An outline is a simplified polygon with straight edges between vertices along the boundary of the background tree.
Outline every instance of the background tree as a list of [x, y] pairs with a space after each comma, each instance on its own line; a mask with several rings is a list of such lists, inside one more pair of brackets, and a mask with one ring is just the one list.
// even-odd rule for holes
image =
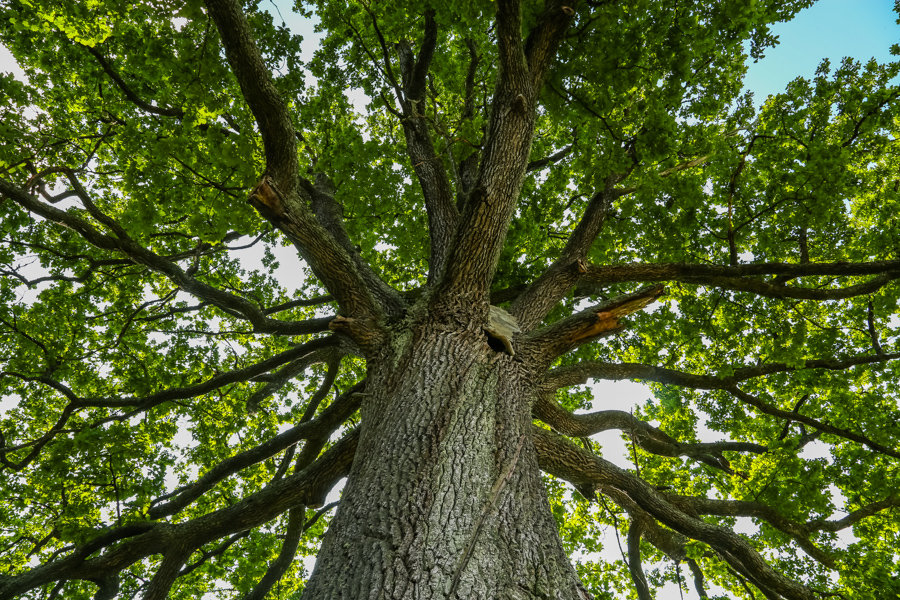
[[[798, 79], [758, 109], [740, 91], [746, 61], [774, 41], [767, 24], [790, 18], [809, 1], [406, 2], [314, 3], [325, 39], [312, 61], [302, 62], [298, 39], [253, 1], [65, 2], [9, 0], [0, 7], [0, 38], [25, 70], [26, 82], [4, 74], [0, 158], [2, 380], [9, 408], [0, 421], [0, 598], [266, 597], [341, 598], [650, 598], [665, 579], [692, 579], [698, 594], [748, 598], [895, 598], [898, 593], [898, 290], [898, 65], [824, 63], [812, 81]], [[592, 403], [585, 381], [628, 378], [650, 382], [655, 396], [634, 413], [616, 410], [615, 398], [594, 398], [604, 411], [575, 413]], [[613, 466], [590, 436], [613, 428], [627, 437], [634, 470]], [[304, 266], [281, 281], [274, 274], [283, 245], [294, 246]], [[608, 526], [622, 539], [622, 561], [595, 560]], [[345, 91], [359, 88], [372, 100], [364, 115], [354, 114]], [[337, 513], [325, 497], [347, 475]], [[752, 532], [734, 533], [739, 517], [752, 518]], [[297, 556], [318, 556], [308, 578]]]

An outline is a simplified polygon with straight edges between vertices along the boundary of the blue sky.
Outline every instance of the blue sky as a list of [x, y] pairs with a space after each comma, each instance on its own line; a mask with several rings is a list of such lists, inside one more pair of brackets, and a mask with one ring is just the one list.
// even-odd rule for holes
[[804, 10], [792, 21], [774, 26], [773, 31], [780, 39], [779, 45], [767, 50], [765, 58], [756, 63], [751, 63], [745, 80], [745, 88], [754, 91], [756, 102], [761, 103], [767, 95], [783, 91], [787, 83], [798, 76], [812, 77], [823, 58], [828, 58], [835, 64], [848, 55], [863, 62], [875, 57], [880, 61], [890, 61], [890, 45], [900, 43], [900, 27], [897, 23], [892, 0], [822, 0], [810, 8]]

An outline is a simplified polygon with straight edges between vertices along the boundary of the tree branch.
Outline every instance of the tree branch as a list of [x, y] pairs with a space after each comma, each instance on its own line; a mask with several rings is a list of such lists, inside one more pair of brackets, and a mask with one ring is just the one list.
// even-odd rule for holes
[[[507, 229], [518, 197], [529, 156], [534, 129], [537, 89], [528, 69], [521, 37], [521, 12], [518, 0], [499, 0], [496, 4], [496, 32], [499, 56], [498, 75], [480, 164], [473, 190], [465, 204], [448, 258], [446, 270], [438, 284], [435, 301], [453, 312], [487, 311], [487, 298]], [[455, 301], [453, 306], [446, 305], [452, 297]]]
[[450, 244], [458, 222], [459, 216], [454, 200], [452, 188], [443, 162], [436, 152], [425, 115], [426, 78], [437, 42], [437, 26], [432, 8], [424, 13], [425, 29], [422, 44], [417, 57], [413, 60], [411, 48], [403, 41], [398, 45], [403, 81], [404, 96], [400, 99], [403, 112], [402, 124], [409, 156], [424, 196], [429, 222], [430, 243], [431, 249], [429, 273], [429, 281], [436, 282], [445, 268]]
[[682, 443], [656, 428], [626, 412], [617, 410], [607, 410], [584, 414], [574, 414], [562, 408], [547, 393], [538, 397], [533, 409], [534, 416], [547, 424], [560, 433], [572, 437], [587, 437], [611, 429], [617, 429], [628, 433], [641, 448], [656, 455], [669, 457], [688, 456], [716, 468], [732, 473], [729, 463], [721, 453], [725, 451], [738, 452], [764, 453], [768, 451], [768, 447], [754, 443], [726, 441], [706, 443]]
[[578, 4], [578, 0], [569, 0], [565, 3], [560, 0], [546, 0], [543, 12], [538, 19], [537, 23], [528, 35], [524, 47], [527, 63], [536, 88], [540, 88], [550, 65], [556, 56], [558, 48], [571, 22]]
[[642, 531], [641, 523], [639, 521], [632, 519], [627, 533], [628, 563], [629, 570], [637, 592], [638, 600], [653, 600], [641, 563], [640, 543]]
[[692, 374], [665, 368], [635, 363], [614, 364], [601, 362], [585, 362], [573, 366], [556, 369], [548, 374], [545, 385], [552, 389], [584, 383], [590, 377], [609, 379], [637, 379], [698, 389], [725, 390], [743, 402], [756, 408], [762, 413], [805, 424], [824, 432], [858, 442], [880, 453], [900, 459], [900, 451], [887, 447], [859, 434], [792, 411], [787, 411], [772, 407], [758, 398], [739, 389], [736, 384], [741, 381], [774, 373], [816, 368], [840, 370], [863, 364], [870, 364], [900, 358], [900, 353], [886, 355], [853, 357], [840, 360], [809, 360], [800, 368], [777, 363], [736, 369], [731, 377], [720, 377]]
[[26, 210], [74, 231], [95, 247], [124, 254], [134, 263], [144, 265], [165, 276], [181, 289], [221, 309], [229, 314], [249, 321], [257, 332], [296, 335], [320, 332], [327, 328], [328, 319], [316, 319], [299, 322], [290, 322], [269, 318], [260, 307], [244, 298], [219, 289], [195, 279], [174, 262], [154, 253], [135, 242], [118, 225], [115, 237], [100, 233], [95, 227], [74, 213], [61, 210], [43, 202], [7, 181], [0, 179], [0, 195], [5, 196]]
[[184, 111], [179, 108], [155, 106], [139, 97], [120, 76], [97, 48], [79, 44], [83, 48], [95, 58], [103, 70], [123, 93], [125, 97], [143, 111], [165, 117], [184, 118]]
[[230, 65], [238, 81], [244, 98], [247, 102], [258, 124], [263, 141], [267, 162], [267, 172], [273, 176], [285, 193], [291, 193], [299, 180], [299, 166], [296, 149], [296, 136], [289, 113], [275, 86], [253, 38], [248, 22], [242, 11], [240, 3], [235, 0], [206, 0], [208, 12], [217, 27]]
[[602, 336], [614, 334], [622, 329], [619, 320], [628, 315], [643, 309], [662, 295], [665, 290], [660, 284], [639, 290], [633, 293], [620, 296], [609, 301], [574, 314], [533, 332], [525, 337], [522, 344], [528, 354], [543, 364], [547, 364], [559, 356], [580, 345], [597, 339]]
[[[55, 581], [70, 579], [96, 579], [99, 574], [118, 571], [148, 556], [163, 553], [173, 546], [196, 548], [217, 538], [256, 527], [272, 519], [294, 506], [322, 504], [322, 500], [338, 480], [347, 475], [354, 456], [358, 439], [358, 430], [354, 430], [335, 444], [314, 463], [299, 473], [271, 483], [264, 489], [245, 498], [238, 503], [183, 523], [142, 523], [104, 532], [92, 540], [74, 549], [67, 557], [49, 562], [19, 574], [0, 578], [0, 600], [10, 600], [34, 588]], [[103, 548], [107, 550], [97, 557], [87, 558]], [[116, 540], [120, 543], [111, 547]]]
[[[325, 409], [317, 419], [302, 422], [255, 447], [237, 454], [219, 463], [194, 482], [154, 501], [147, 514], [148, 518], [156, 520], [176, 513], [201, 496], [218, 482], [243, 469], [273, 456], [303, 439], [313, 440], [328, 439], [346, 419], [358, 409], [361, 402], [360, 386], [354, 386]], [[173, 498], [162, 504], [158, 503], [168, 498]]]
[[743, 381], [772, 374], [810, 369], [844, 370], [855, 366], [880, 363], [900, 358], [900, 353], [878, 355], [863, 355], [832, 359], [806, 359], [802, 366], [794, 366], [783, 363], [769, 363], [753, 366], [742, 366], [734, 367], [730, 376], [699, 375], [667, 368], [637, 363], [612, 363], [600, 361], [585, 361], [551, 370], [545, 377], [544, 386], [550, 390], [584, 384], [590, 379], [618, 380], [623, 379], [645, 380], [697, 389], [724, 389]]
[[706, 543], [712, 547], [735, 568], [751, 573], [762, 586], [786, 597], [801, 600], [814, 600], [816, 596], [811, 590], [772, 569], [747, 541], [729, 529], [708, 523], [687, 514], [671, 503], [651, 486], [605, 460], [577, 447], [560, 436], [533, 426], [532, 435], [541, 468], [576, 485], [593, 484], [622, 491], [641, 508], [658, 521], [686, 536]]
[[[673, 281], [749, 292], [768, 297], [820, 300], [842, 299], [873, 292], [900, 277], [900, 261], [880, 261], [865, 263], [804, 263], [798, 264], [768, 263], [728, 266], [668, 263], [652, 264], [635, 264], [604, 266], [588, 266], [580, 279], [581, 283], [603, 286], [624, 281], [644, 282], [659, 281]], [[813, 289], [766, 282], [748, 277], [775, 275], [792, 278], [807, 276], [844, 276], [878, 275], [864, 283], [837, 289]]]
[[263, 600], [274, 585], [284, 576], [295, 556], [304, 531], [305, 513], [305, 507], [299, 506], [288, 510], [288, 521], [285, 531], [284, 541], [278, 556], [270, 564], [263, 576], [253, 589], [244, 596], [243, 600]]
[[863, 435], [841, 428], [836, 427], [822, 421], [790, 411], [785, 411], [771, 406], [754, 396], [741, 390], [736, 386], [729, 386], [724, 389], [743, 402], [756, 408], [762, 413], [805, 424], [824, 432], [854, 441], [866, 446], [873, 450], [882, 454], [896, 458], [900, 458], [900, 450], [893, 449], [878, 443]]
[[612, 188], [616, 178], [611, 177], [607, 181], [605, 189], [594, 194], [574, 231], [569, 238], [559, 257], [513, 302], [510, 311], [517, 319], [521, 327], [526, 331], [537, 325], [586, 272], [585, 260], [591, 245], [601, 229], [615, 195]]
[[369, 269], [353, 259], [334, 237], [318, 222], [310, 207], [314, 186], [300, 176], [296, 148], [296, 134], [288, 111], [276, 88], [253, 39], [248, 22], [237, 0], [207, 0], [208, 12], [217, 25], [228, 60], [260, 129], [267, 159], [266, 173], [251, 195], [250, 201], [257, 210], [286, 234], [298, 247], [302, 255], [317, 276], [334, 296], [345, 313], [355, 318], [370, 319], [369, 336], [375, 338], [376, 322], [383, 312], [392, 308], [378, 305], [373, 295], [380, 287], [374, 289], [369, 285], [371, 278], [361, 273]]

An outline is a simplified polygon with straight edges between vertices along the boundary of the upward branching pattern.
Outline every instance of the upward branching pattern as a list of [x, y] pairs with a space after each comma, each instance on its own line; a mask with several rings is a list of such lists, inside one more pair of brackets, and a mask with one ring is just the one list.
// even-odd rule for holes
[[[790, 18], [810, 2], [483, 1], [310, 3], [299, 8], [317, 17], [322, 41], [312, 56], [268, 4], [233, 0], [69, 3], [11, 0], [0, 6], [0, 39], [22, 67], [21, 75], [0, 75], [0, 387], [0, 598], [294, 598], [310, 576], [298, 557], [315, 556], [338, 502], [329, 497], [361, 458], [366, 399], [391, 393], [371, 381], [378, 364], [400, 372], [412, 361], [407, 349], [426, 329], [475, 340], [492, 365], [526, 376], [534, 397], [505, 399], [527, 404], [535, 425], [497, 450], [492, 490], [444, 586], [446, 597], [461, 597], [463, 575], [515, 472], [536, 458], [564, 548], [578, 559], [579, 597], [651, 599], [655, 587], [689, 578], [698, 597], [882, 599], [900, 595], [900, 413], [897, 390], [900, 349], [900, 145], [900, 63], [823, 62], [813, 79], [799, 79], [761, 104], [740, 92], [745, 61], [774, 43], [769, 24]], [[633, 409], [583, 386], [603, 379], [647, 382], [653, 396]], [[596, 435], [618, 430], [628, 449], [628, 469], [613, 465]], [[513, 326], [500, 342], [488, 334], [489, 304], [501, 305]], [[620, 559], [606, 560], [615, 535], [625, 540]], [[526, 590], [529, 597], [563, 597], [563, 591]]]

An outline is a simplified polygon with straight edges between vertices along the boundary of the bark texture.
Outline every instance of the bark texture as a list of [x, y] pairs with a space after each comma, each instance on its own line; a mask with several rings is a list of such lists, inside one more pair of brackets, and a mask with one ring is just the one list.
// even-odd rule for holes
[[589, 597], [582, 589], [563, 550], [542, 484], [531, 436], [531, 405], [536, 393], [532, 375], [516, 358], [491, 349], [481, 328], [475, 325], [452, 332], [429, 323], [395, 338], [390, 351], [370, 369], [370, 394], [362, 405], [362, 429], [358, 452], [337, 514], [327, 535], [303, 598], [493, 598], [516, 599], [537, 598], [580, 599]]

